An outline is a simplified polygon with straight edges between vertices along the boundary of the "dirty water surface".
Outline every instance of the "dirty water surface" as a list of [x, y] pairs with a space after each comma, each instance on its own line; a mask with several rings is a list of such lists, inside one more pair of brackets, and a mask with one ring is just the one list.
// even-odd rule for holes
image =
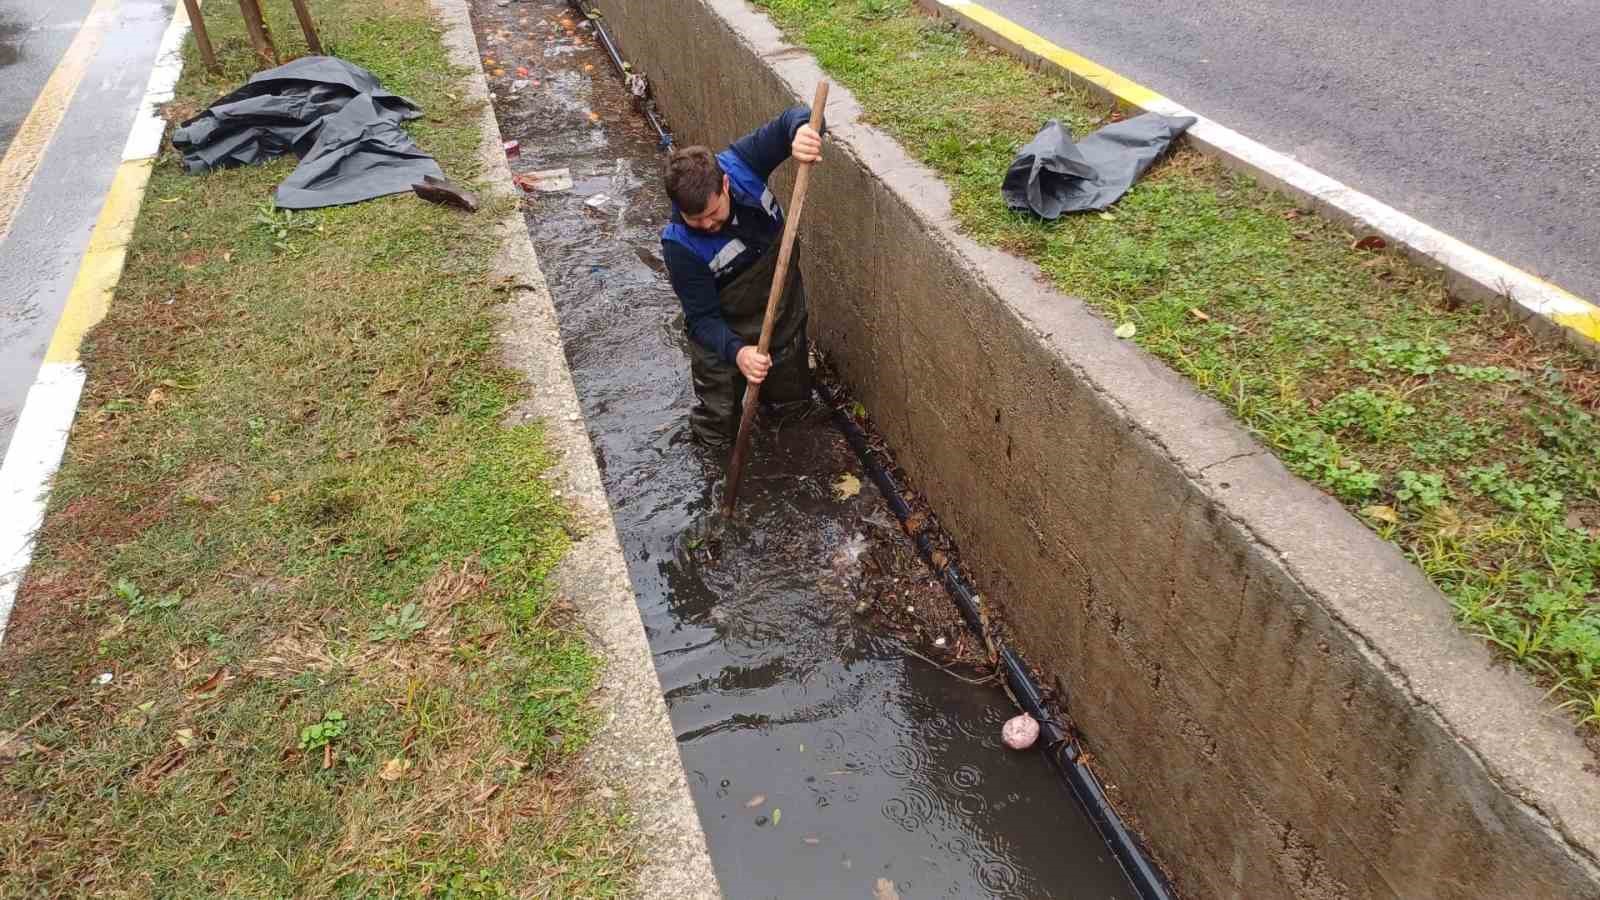
[[[600, 463], [693, 793], [723, 891], [731, 898], [921, 897], [1117, 898], [1134, 896], [1112, 857], [1042, 756], [1003, 750], [998, 735], [1013, 706], [995, 682], [972, 684], [907, 653], [908, 644], [857, 614], [859, 603], [896, 604], [899, 621], [918, 620], [917, 604], [945, 603], [913, 555], [894, 548], [905, 538], [827, 416], [766, 426], [757, 433], [737, 521], [724, 525], [715, 507], [725, 459], [692, 443], [685, 420], [692, 400], [681, 311], [662, 269], [658, 234], [669, 206], [659, 182], [660, 149], [585, 22], [554, 0], [474, 0], [474, 20], [503, 136], [521, 145], [511, 167], [519, 174], [567, 168], [572, 187], [528, 196], [526, 222], [557, 304], [565, 347]], [[925, 656], [962, 637], [946, 630], [951, 616], [929, 614], [912, 636]]]

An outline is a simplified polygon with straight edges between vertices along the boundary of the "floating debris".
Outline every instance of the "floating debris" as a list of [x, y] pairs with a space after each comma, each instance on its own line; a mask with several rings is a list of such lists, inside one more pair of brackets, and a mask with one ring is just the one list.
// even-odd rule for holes
[[1008, 720], [1002, 727], [1002, 740], [1007, 747], [1016, 750], [1026, 750], [1033, 746], [1039, 735], [1039, 724], [1032, 716], [1026, 713], [1022, 713]]

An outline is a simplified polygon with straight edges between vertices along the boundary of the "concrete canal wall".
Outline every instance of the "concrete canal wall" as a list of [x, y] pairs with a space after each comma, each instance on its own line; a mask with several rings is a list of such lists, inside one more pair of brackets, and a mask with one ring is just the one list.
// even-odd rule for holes
[[[814, 332], [955, 538], [986, 599], [1003, 608], [1027, 657], [1070, 686], [1072, 713], [1101, 772], [1182, 893], [1194, 897], [1600, 897], [1600, 785], [1590, 752], [1523, 677], [1499, 667], [1452, 623], [1447, 602], [1416, 569], [1327, 497], [1289, 474], [1217, 404], [1128, 343], [1077, 300], [1053, 290], [1032, 265], [963, 238], [951, 216], [946, 186], [881, 133], [862, 123], [854, 98], [837, 85], [827, 114], [834, 138], [813, 180], [802, 241]], [[680, 142], [720, 145], [810, 94], [821, 70], [743, 0], [605, 0], [604, 19], [635, 69], [648, 75]]]

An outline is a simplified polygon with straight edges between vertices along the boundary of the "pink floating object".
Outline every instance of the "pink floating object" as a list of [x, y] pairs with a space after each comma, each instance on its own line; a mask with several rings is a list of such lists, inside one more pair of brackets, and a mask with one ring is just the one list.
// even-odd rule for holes
[[504, 142], [504, 152], [508, 158], [517, 158], [520, 154], [520, 143], [516, 140], [508, 140]]
[[1002, 739], [1006, 746], [1015, 750], [1024, 750], [1030, 748], [1037, 740], [1039, 733], [1039, 725], [1028, 713], [1022, 713], [1006, 721], [1002, 728]]

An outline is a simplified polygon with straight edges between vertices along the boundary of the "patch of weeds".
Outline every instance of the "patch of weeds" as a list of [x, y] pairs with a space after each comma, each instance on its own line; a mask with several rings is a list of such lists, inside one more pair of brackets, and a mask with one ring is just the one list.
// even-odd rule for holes
[[872, 124], [890, 134], [950, 185], [952, 212], [971, 238], [1029, 258], [1063, 292], [1083, 299], [1114, 325], [1134, 324], [1132, 340], [1226, 405], [1297, 473], [1341, 500], [1384, 538], [1395, 542], [1449, 597], [1461, 621], [1557, 690], [1557, 699], [1583, 701], [1600, 690], [1585, 639], [1588, 617], [1577, 605], [1554, 611], [1534, 600], [1539, 591], [1556, 590], [1600, 609], [1594, 581], [1569, 575], [1582, 563], [1600, 564], [1600, 435], [1594, 430], [1600, 387], [1590, 362], [1568, 351], [1537, 345], [1522, 327], [1501, 313], [1453, 301], [1438, 277], [1395, 254], [1353, 249], [1354, 236], [1180, 144], [1104, 216], [1069, 216], [1050, 224], [1008, 209], [998, 189], [1013, 155], [1047, 119], [1059, 119], [1081, 136], [1107, 119], [1107, 104], [1046, 73], [1036, 71], [904, 3], [827, 0], [757, 0], [790, 39], [813, 50], [824, 69], [853, 92]]
[[348, 723], [340, 710], [328, 710], [320, 721], [308, 725], [301, 729], [299, 739], [300, 749], [306, 751], [319, 751], [329, 747], [337, 740], [343, 737], [348, 729]]
[[369, 631], [368, 640], [374, 642], [401, 642], [409, 640], [427, 628], [427, 623], [416, 603], [410, 602], [384, 617], [382, 621], [374, 624]]
[[157, 612], [174, 608], [180, 604], [182, 598], [176, 593], [157, 595], [150, 595], [141, 590], [134, 582], [126, 578], [120, 578], [111, 587], [112, 596], [126, 605], [129, 615], [134, 618], [143, 618]]
[[1415, 376], [1426, 376], [1438, 372], [1450, 354], [1450, 346], [1442, 340], [1419, 338], [1414, 339], [1380, 337], [1370, 341], [1365, 353], [1355, 363], [1356, 368], [1372, 374], [1381, 374], [1387, 372], [1397, 372]]
[[1363, 387], [1335, 396], [1319, 409], [1316, 417], [1319, 424], [1333, 432], [1353, 431], [1372, 441], [1383, 441], [1389, 438], [1398, 424], [1416, 413], [1416, 407], [1407, 402], [1395, 391]]
[[1404, 503], [1426, 510], [1435, 509], [1442, 505], [1449, 496], [1449, 491], [1443, 475], [1435, 473], [1421, 473], [1411, 470], [1402, 470], [1398, 475], [1400, 486], [1395, 493], [1396, 499]]
[[1334, 437], [1314, 427], [1291, 426], [1276, 435], [1275, 444], [1290, 470], [1324, 485], [1335, 495], [1352, 502], [1365, 501], [1377, 494], [1381, 482], [1381, 474], [1365, 469], [1360, 461], [1347, 452]]
[[273, 247], [281, 252], [293, 255], [299, 252], [297, 240], [321, 233], [323, 229], [318, 216], [315, 212], [278, 209], [269, 201], [264, 201], [257, 207], [254, 223], [257, 231], [263, 234]]

